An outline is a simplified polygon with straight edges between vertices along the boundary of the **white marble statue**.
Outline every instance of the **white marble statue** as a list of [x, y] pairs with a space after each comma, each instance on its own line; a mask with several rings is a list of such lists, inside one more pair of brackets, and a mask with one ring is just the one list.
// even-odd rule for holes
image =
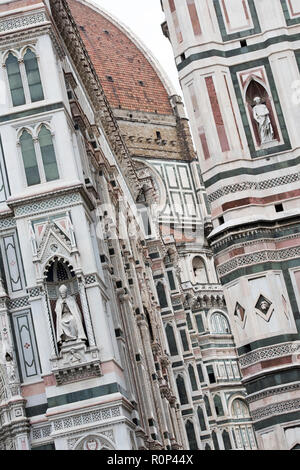
[[254, 100], [255, 105], [253, 108], [253, 115], [255, 120], [258, 124], [261, 144], [265, 144], [274, 140], [274, 131], [271, 123], [269, 110], [266, 105], [262, 103], [260, 97], [255, 97]]
[[83, 328], [80, 311], [75, 299], [67, 294], [67, 288], [65, 285], [61, 285], [59, 289], [60, 296], [57, 300], [55, 310], [57, 317], [57, 322], [56, 326], [57, 334], [57, 342], [64, 342], [80, 340], [86, 340], [86, 336]]

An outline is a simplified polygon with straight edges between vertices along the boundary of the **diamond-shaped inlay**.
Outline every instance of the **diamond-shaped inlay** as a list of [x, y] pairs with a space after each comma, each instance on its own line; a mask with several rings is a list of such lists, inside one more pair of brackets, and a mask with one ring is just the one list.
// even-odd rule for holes
[[268, 314], [267, 313], [271, 305], [271, 301], [270, 303], [263, 295], [261, 295], [258, 300], [256, 305], [255, 308], [259, 310], [264, 314]]
[[245, 310], [237, 301], [234, 314], [236, 316], [243, 322], [245, 317]]
[[255, 306], [256, 312], [263, 318], [268, 322], [271, 316], [274, 311], [272, 302], [262, 295], [261, 294]]
[[240, 327], [245, 328], [246, 320], [246, 311], [244, 307], [238, 302], [237, 301], [234, 312], [234, 316], [238, 319], [238, 324], [239, 322]]

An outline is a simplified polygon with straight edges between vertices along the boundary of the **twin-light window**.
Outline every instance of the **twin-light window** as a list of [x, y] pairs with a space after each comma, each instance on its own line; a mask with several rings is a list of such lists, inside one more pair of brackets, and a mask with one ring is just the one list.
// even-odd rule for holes
[[44, 96], [36, 55], [30, 48], [28, 48], [20, 61], [12, 52], [9, 53], [5, 62], [9, 86], [10, 88], [11, 98], [13, 106], [18, 106], [33, 102], [44, 100]]

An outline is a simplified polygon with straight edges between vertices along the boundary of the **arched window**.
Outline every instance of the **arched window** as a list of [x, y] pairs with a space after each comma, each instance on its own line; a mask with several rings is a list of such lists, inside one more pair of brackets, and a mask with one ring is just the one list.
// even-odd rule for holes
[[188, 403], [188, 399], [185, 385], [184, 378], [180, 375], [179, 375], [176, 380], [177, 387], [181, 405], [189, 404]]
[[222, 438], [224, 443], [224, 446], [225, 450], [231, 450], [232, 448], [231, 442], [229, 434], [225, 429], [222, 434]]
[[224, 412], [222, 403], [221, 398], [219, 395], [216, 395], [214, 398], [214, 404], [217, 416], [224, 416]]
[[51, 133], [44, 125], [42, 125], [38, 135], [38, 141], [34, 142], [32, 135], [27, 130], [23, 130], [20, 139], [20, 143], [27, 182], [28, 186], [55, 180], [59, 178], [58, 170], [54, 148]]
[[198, 390], [196, 378], [194, 368], [191, 363], [188, 368], [189, 375], [192, 389], [192, 391], [196, 391]]
[[24, 56], [24, 62], [27, 78], [28, 85], [31, 99], [31, 103], [32, 102], [40, 101], [44, 99], [44, 96], [41, 81], [37, 60], [35, 55], [33, 51], [28, 48]]
[[40, 130], [38, 137], [42, 158], [44, 168], [45, 176], [46, 181], [52, 181], [58, 179], [59, 177], [56, 159], [55, 153], [52, 140], [51, 132], [43, 125]]
[[40, 178], [35, 149], [34, 143], [31, 134], [25, 130], [24, 130], [20, 138], [20, 143], [27, 182], [28, 186], [29, 186], [41, 183]]
[[215, 334], [228, 334], [230, 333], [230, 329], [229, 324], [225, 316], [221, 313], [217, 312], [218, 313], [214, 313], [211, 317], [211, 332]]
[[205, 420], [204, 413], [201, 407], [199, 406], [197, 409], [197, 413], [200, 427], [201, 431], [205, 431], [207, 429]]
[[206, 266], [202, 258], [200, 257], [195, 257], [192, 264], [193, 266], [193, 271], [195, 280], [197, 283], [206, 284], [208, 281]]
[[190, 450], [198, 450], [198, 447], [195, 432], [194, 426], [192, 422], [191, 421], [187, 421], [186, 426], [186, 431], [188, 439]]
[[165, 308], [168, 307], [168, 304], [166, 295], [164, 286], [162, 282], [158, 282], [156, 286], [158, 296], [160, 305], [161, 308]]
[[13, 106], [19, 106], [25, 104], [25, 96], [22, 81], [20, 70], [19, 62], [17, 58], [10, 52], [5, 62], [7, 73], [8, 79], [11, 95]]
[[214, 430], [212, 433], [212, 438], [215, 450], [220, 450], [218, 441], [217, 436]]
[[175, 337], [173, 328], [169, 323], [166, 327], [166, 334], [168, 342], [170, 352], [171, 356], [175, 356], [178, 355], [178, 351]]
[[233, 417], [238, 419], [245, 418], [250, 418], [250, 416], [249, 409], [247, 405], [243, 400], [239, 399], [235, 399], [232, 404], [232, 415]]
[[212, 415], [209, 399], [207, 395], [204, 396], [204, 401], [207, 414], [209, 417], [212, 416]]

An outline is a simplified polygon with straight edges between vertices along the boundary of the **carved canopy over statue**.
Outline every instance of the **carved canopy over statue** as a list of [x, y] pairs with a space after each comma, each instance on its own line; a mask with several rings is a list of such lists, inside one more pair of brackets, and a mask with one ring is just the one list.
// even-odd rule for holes
[[57, 342], [60, 343], [79, 340], [85, 341], [87, 339], [84, 331], [79, 308], [74, 298], [67, 294], [67, 289], [66, 285], [61, 285], [59, 289], [60, 296], [57, 300], [55, 310], [57, 317], [56, 329], [57, 331]]

